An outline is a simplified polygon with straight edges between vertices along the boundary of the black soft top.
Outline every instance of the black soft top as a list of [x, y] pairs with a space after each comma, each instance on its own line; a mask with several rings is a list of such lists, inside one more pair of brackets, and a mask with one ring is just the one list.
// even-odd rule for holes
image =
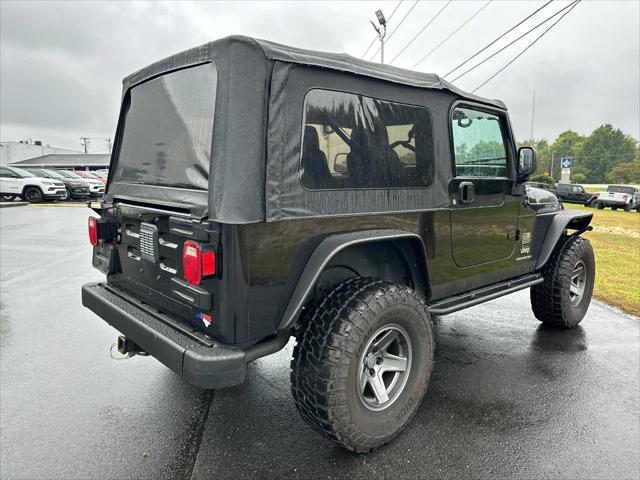
[[219, 56], [236, 44], [244, 44], [252, 48], [239, 58], [235, 56], [234, 61], [251, 62], [257, 60], [253, 54], [261, 56], [268, 60], [318, 67], [369, 77], [420, 88], [448, 90], [462, 98], [506, 109], [505, 105], [501, 100], [484, 98], [462, 90], [435, 74], [419, 72], [359, 59], [344, 53], [334, 53], [303, 49], [245, 36], [235, 35], [216, 40], [183, 52], [176, 54], [154, 63], [126, 77], [123, 81], [125, 89], [140, 82], [171, 69], [185, 66], [185, 60], [190, 59], [189, 63], [198, 63], [197, 59], [208, 61]]
[[[499, 110], [507, 110], [502, 102], [483, 98], [461, 91], [438, 76], [360, 60], [345, 54], [311, 51], [241, 36], [231, 36], [193, 48], [158, 61], [126, 77], [123, 81], [123, 101], [118, 130], [122, 127], [126, 112], [127, 92], [138, 84], [169, 72], [210, 62], [217, 67], [217, 88], [208, 190], [165, 188], [109, 180], [105, 197], [109, 201], [153, 203], [188, 210], [192, 216], [228, 223], [249, 223], [285, 219], [398, 211], [417, 211], [429, 208], [443, 208], [449, 204], [447, 186], [451, 176], [450, 151], [448, 129], [450, 108], [455, 101], [469, 101]], [[326, 88], [343, 91], [356, 90], [380, 98], [418, 105], [428, 105], [434, 124], [435, 178], [431, 185], [422, 189], [313, 191], [304, 188], [299, 181], [304, 96], [310, 88]], [[110, 165], [112, 172], [117, 166], [119, 138], [117, 134]]]

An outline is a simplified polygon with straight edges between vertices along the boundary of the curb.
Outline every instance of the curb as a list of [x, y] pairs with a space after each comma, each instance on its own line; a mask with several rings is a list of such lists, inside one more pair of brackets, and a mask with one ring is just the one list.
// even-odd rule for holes
[[26, 206], [30, 204], [27, 202], [18, 201], [20, 202], [0, 202], [0, 208], [4, 208], [15, 207]]

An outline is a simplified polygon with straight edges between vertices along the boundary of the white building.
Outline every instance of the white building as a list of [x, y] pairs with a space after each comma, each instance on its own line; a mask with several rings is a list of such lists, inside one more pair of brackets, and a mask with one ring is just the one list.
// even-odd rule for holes
[[18, 161], [50, 154], [85, 154], [81, 151], [47, 146], [38, 141], [31, 143], [11, 141], [0, 142], [0, 166], [5, 166]]

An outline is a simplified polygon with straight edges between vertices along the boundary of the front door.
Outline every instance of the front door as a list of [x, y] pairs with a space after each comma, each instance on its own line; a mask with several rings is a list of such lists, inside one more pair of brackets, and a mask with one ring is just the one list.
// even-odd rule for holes
[[511, 157], [509, 153], [512, 149], [507, 140], [508, 125], [504, 114], [478, 107], [458, 105], [453, 110], [451, 118], [453, 149], [454, 175], [449, 188], [451, 215], [452, 252], [455, 263], [460, 267], [467, 267], [508, 258], [512, 255], [516, 242], [519, 238], [517, 229], [518, 199], [512, 196], [513, 181]]
[[21, 193], [21, 183], [20, 177], [9, 169], [8, 168], [0, 167], [0, 193], [7, 194], [16, 194], [16, 195]]

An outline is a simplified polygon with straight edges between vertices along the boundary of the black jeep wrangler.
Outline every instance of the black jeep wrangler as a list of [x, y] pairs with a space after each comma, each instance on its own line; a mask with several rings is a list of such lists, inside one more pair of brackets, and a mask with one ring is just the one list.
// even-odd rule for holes
[[426, 391], [433, 365], [434, 345], [431, 317], [450, 313], [529, 287], [534, 314], [544, 324], [570, 328], [580, 323], [590, 303], [595, 273], [593, 249], [580, 234], [589, 229], [592, 213], [562, 210], [552, 192], [522, 186], [536, 167], [535, 151], [517, 147], [504, 104], [465, 93], [436, 76], [361, 61], [346, 55], [312, 52], [243, 37], [228, 37], [164, 59], [126, 77], [106, 193], [88, 223], [94, 266], [106, 274], [106, 281], [82, 286], [82, 303], [122, 333], [117, 346], [122, 354], [147, 353], [192, 384], [204, 388], [228, 387], [244, 381], [247, 363], [282, 349], [295, 336], [291, 378], [293, 398], [303, 418], [314, 428], [352, 451], [368, 451], [389, 441], [409, 423]]

